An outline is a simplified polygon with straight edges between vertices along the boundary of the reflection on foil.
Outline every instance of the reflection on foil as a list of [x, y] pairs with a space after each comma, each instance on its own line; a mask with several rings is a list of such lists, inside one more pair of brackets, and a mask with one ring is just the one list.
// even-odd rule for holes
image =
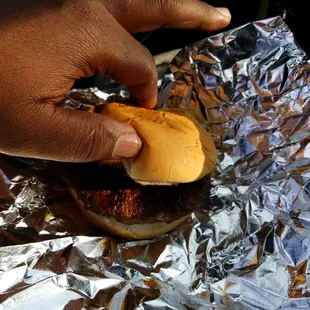
[[[310, 68], [306, 56], [296, 43], [293, 35], [279, 17], [244, 26], [203, 40], [185, 48], [173, 60], [161, 84], [158, 107], [181, 107], [190, 111], [214, 137], [220, 159], [212, 175], [211, 206], [192, 215], [191, 221], [173, 232], [152, 240], [134, 241], [117, 241], [98, 232], [79, 213], [67, 192], [65, 184], [57, 181], [43, 182], [41, 171], [48, 173], [50, 163], [2, 157], [0, 165], [0, 225], [1, 229], [0, 268], [0, 309], [136, 309], [140, 310], [167, 309], [267, 309], [310, 309], [309, 271], [310, 239]], [[77, 90], [69, 94], [63, 102], [64, 108], [91, 110], [102, 100], [128, 99], [127, 92], [89, 90]]]

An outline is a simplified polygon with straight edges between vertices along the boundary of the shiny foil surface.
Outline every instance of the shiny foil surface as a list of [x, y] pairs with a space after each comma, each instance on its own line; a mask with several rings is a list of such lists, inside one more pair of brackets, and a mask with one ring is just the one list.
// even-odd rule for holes
[[[187, 223], [170, 233], [151, 240], [134, 241], [118, 240], [99, 232], [86, 222], [67, 192], [66, 184], [47, 176], [52, 163], [1, 156], [0, 163], [0, 309], [46, 309], [112, 309], [165, 310], [198, 309], [267, 309], [310, 309], [309, 271], [310, 235], [310, 67], [306, 56], [296, 43], [293, 35], [280, 17], [267, 20], [251, 23], [236, 29], [213, 36], [185, 48], [172, 61], [160, 87], [159, 107], [179, 107], [189, 110], [213, 136], [216, 143], [219, 157], [217, 165], [212, 174], [211, 203], [195, 213]], [[124, 91], [116, 94], [111, 90], [88, 89], [72, 91], [62, 103], [63, 108], [93, 111], [102, 100], [109, 101], [127, 99], [129, 95]]]

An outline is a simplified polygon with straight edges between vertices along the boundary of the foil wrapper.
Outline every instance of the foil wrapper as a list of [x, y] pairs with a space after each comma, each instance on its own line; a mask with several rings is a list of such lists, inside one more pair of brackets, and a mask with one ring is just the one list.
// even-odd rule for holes
[[[161, 83], [158, 107], [188, 109], [212, 135], [216, 143], [219, 159], [212, 175], [211, 201], [209, 206], [193, 214], [190, 221], [170, 233], [151, 240], [134, 241], [118, 240], [99, 232], [86, 222], [68, 194], [64, 184], [53, 179], [47, 182], [42, 175], [49, 174], [50, 163], [0, 156], [0, 309], [136, 309], [140, 310], [185, 309], [310, 309], [309, 269], [310, 239], [310, 68], [307, 57], [295, 41], [294, 36], [280, 17], [266, 20], [252, 23], [211, 37], [184, 48], [173, 60]], [[94, 110], [102, 101], [128, 99], [128, 93], [91, 89], [72, 91], [61, 104], [66, 109]]]

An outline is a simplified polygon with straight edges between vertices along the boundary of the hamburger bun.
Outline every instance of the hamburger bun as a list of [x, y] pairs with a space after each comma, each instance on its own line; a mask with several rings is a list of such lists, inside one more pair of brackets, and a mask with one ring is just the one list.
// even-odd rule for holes
[[135, 129], [142, 141], [142, 148], [140, 154], [135, 158], [121, 161], [129, 177], [141, 184], [146, 185], [169, 185], [194, 182], [202, 178], [211, 172], [215, 165], [217, 159], [217, 155], [215, 145], [210, 135], [203, 126], [184, 110], [180, 109], [158, 110], [148, 110], [143, 108], [114, 103], [100, 105], [99, 112], [119, 121], [128, 123]]

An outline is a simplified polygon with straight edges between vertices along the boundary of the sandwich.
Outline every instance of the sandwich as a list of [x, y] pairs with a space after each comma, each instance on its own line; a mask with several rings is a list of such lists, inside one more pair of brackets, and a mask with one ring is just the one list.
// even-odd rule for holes
[[100, 166], [93, 166], [93, 169], [84, 169], [83, 173], [79, 172], [79, 176], [73, 176], [69, 177], [70, 191], [82, 211], [91, 222], [103, 230], [123, 238], [138, 239], [152, 238], [172, 230], [187, 220], [191, 213], [208, 201], [210, 189], [210, 182], [208, 176], [213, 169], [217, 159], [215, 144], [210, 134], [190, 115], [186, 111], [179, 109], [159, 110], [155, 111], [116, 103], [100, 105], [98, 112], [122, 122], [128, 123], [135, 129], [142, 142], [142, 148], [137, 157], [131, 159], [102, 162]]

